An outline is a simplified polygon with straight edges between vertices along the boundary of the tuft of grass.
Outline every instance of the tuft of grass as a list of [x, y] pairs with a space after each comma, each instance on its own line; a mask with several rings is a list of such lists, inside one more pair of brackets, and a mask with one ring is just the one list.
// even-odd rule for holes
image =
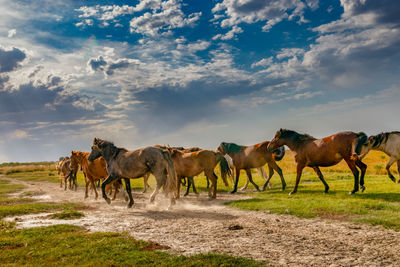
[[49, 211], [68, 210], [72, 210], [82, 208], [83, 206], [82, 204], [70, 203], [62, 203], [64, 204], [56, 203], [27, 203], [23, 204], [8, 205], [0, 206], [0, 218], [3, 218], [7, 216], [11, 216], [27, 214], [31, 214], [45, 212]]
[[83, 217], [84, 215], [83, 213], [75, 210], [64, 210], [64, 211], [56, 213], [49, 215], [49, 218], [54, 219], [61, 219], [65, 220], [76, 219]]
[[173, 255], [155, 249], [157, 246], [148, 242], [140, 241], [136, 240], [125, 233], [120, 234], [116, 233], [89, 233], [79, 227], [67, 225], [57, 225], [55, 226], [43, 227], [21, 230], [11, 229], [0, 231], [0, 257], [2, 260], [2, 264], [19, 265], [23, 265], [27, 264], [35, 266], [49, 265], [66, 266], [77, 265], [86, 266], [177, 266], [265, 266], [265, 265], [249, 259], [232, 257], [232, 256], [217, 254], [201, 254], [189, 257]]

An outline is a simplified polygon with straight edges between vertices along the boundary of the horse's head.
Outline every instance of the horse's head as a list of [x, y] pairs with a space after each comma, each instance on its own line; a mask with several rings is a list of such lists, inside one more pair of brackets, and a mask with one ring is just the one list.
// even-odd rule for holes
[[70, 158], [71, 163], [70, 164], [70, 168], [74, 170], [74, 169], [78, 169], [79, 163], [78, 158], [78, 154], [80, 154], [76, 151], [71, 151]]
[[267, 147], [268, 150], [272, 152], [273, 151], [274, 151], [280, 147], [284, 146], [285, 144], [285, 134], [287, 130], [281, 128], [281, 129], [277, 131], [274, 137], [270, 142]]
[[223, 155], [227, 154], [226, 147], [226, 143], [224, 142], [222, 142], [217, 149], [217, 151], [221, 153]]
[[104, 141], [98, 138], [94, 138], [92, 148], [91, 146], [91, 151], [88, 157], [88, 159], [90, 162], [94, 162], [93, 161], [101, 156], [102, 156], [103, 151], [104, 147]]
[[381, 139], [379, 135], [375, 136], [372, 136], [368, 137], [367, 141], [362, 144], [360, 148], [359, 155], [360, 159], [362, 159], [367, 155], [370, 150], [374, 148], [379, 146], [381, 143]]

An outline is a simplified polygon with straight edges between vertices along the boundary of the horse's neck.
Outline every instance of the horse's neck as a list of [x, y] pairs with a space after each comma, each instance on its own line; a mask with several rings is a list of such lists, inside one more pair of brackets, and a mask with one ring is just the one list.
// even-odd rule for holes
[[307, 143], [308, 143], [308, 141], [306, 142], [297, 143], [292, 140], [288, 139], [285, 139], [285, 143], [284, 145], [288, 146], [290, 150], [295, 151], [297, 151], [303, 146]]
[[393, 134], [389, 136], [390, 137], [386, 140], [387, 141], [380, 144], [380, 145], [372, 149], [376, 150], [381, 151], [391, 156], [399, 156], [400, 152], [400, 135], [395, 135]]

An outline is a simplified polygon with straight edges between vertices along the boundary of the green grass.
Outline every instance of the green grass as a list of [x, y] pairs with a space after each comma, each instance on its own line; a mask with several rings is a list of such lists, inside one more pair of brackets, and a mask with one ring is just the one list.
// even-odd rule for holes
[[[191, 266], [259, 266], [265, 265], [249, 259], [219, 254], [201, 254], [189, 257], [173, 255], [159, 250], [166, 248], [156, 243], [135, 240], [126, 233], [90, 233], [79, 227], [67, 225], [60, 225], [19, 230], [14, 228], [15, 222], [0, 220], [0, 258], [1, 265], [17, 266], [21, 265], [38, 266], [47, 266], [51, 265], [64, 266], [78, 265], [83, 266]], [[9, 198], [7, 194], [18, 192], [23, 186], [12, 184], [8, 181], [0, 179], [0, 219], [6, 216], [11, 216], [49, 211], [62, 211], [49, 216], [53, 218], [60, 219], [72, 219], [82, 217], [83, 213], [75, 210], [84, 207], [80, 204], [68, 203], [64, 204], [32, 202], [26, 198]], [[42, 181], [39, 174], [34, 176], [25, 176], [24, 178], [34, 177], [35, 181]], [[31, 195], [29, 191], [26, 195]], [[17, 174], [25, 174], [21, 172]]]
[[158, 251], [161, 245], [136, 240], [125, 233], [120, 234], [114, 233], [89, 233], [79, 227], [66, 225], [55, 226], [18, 230], [7, 228], [0, 232], [0, 257], [2, 260], [2, 264], [44, 266], [44, 265], [71, 266], [75, 265], [84, 266], [200, 266], [261, 266], [261, 264], [251, 260], [243, 258], [238, 258], [226, 255], [210, 254], [202, 254], [189, 257], [172, 255], [165, 252]]
[[77, 219], [83, 217], [84, 215], [83, 213], [75, 210], [64, 210], [64, 211], [56, 213], [49, 215], [49, 218], [56, 219], [62, 219], [66, 220], [73, 219]]
[[[328, 194], [323, 193], [324, 187], [314, 173], [310, 172], [304, 173], [297, 193], [293, 195], [287, 196], [293, 187], [295, 175], [291, 174], [285, 176], [288, 186], [285, 192], [281, 191], [279, 179], [275, 178], [273, 182], [273, 188], [264, 192], [251, 194], [255, 198], [226, 203], [226, 205], [248, 210], [258, 210], [263, 211], [267, 210], [273, 213], [294, 215], [300, 217], [308, 218], [319, 217], [330, 220], [342, 220], [379, 225], [400, 231], [400, 185], [393, 183], [384, 175], [368, 175], [366, 178], [366, 191], [363, 193], [359, 192], [354, 195], [349, 195], [349, 191], [353, 188], [353, 180], [352, 176], [343, 173], [323, 172], [326, 180], [330, 187], [330, 190]], [[257, 178], [259, 185], [261, 180]]]

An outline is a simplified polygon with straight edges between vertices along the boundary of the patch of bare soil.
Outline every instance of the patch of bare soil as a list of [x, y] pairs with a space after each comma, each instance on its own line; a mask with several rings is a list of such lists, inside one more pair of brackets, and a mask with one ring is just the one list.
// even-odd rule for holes
[[170, 252], [180, 254], [189, 254], [215, 252], [251, 258], [262, 261], [268, 261], [271, 265], [288, 266], [400, 266], [400, 233], [382, 228], [339, 221], [328, 221], [320, 219], [303, 219], [288, 215], [279, 215], [262, 212], [239, 210], [222, 205], [224, 201], [246, 198], [243, 194], [220, 193], [217, 200], [208, 200], [205, 194], [183, 198], [171, 210], [167, 211], [168, 201], [161, 194], [156, 197], [156, 204], [148, 204], [150, 192], [145, 194], [137, 192], [133, 194], [135, 202], [133, 209], [127, 209], [122, 195], [109, 205], [102, 199], [94, 200], [93, 193], [87, 200], [83, 199], [84, 193], [82, 187], [75, 191], [65, 191], [56, 184], [40, 182], [31, 182], [15, 181], [27, 186], [27, 191], [42, 192], [53, 202], [82, 202], [93, 209], [84, 210], [85, 216], [79, 219], [65, 221], [47, 219], [46, 214], [19, 216], [16, 221], [17, 227], [28, 227], [61, 223], [75, 224], [84, 227], [90, 231], [128, 232], [137, 239], [152, 241], [152, 245], [149, 249], [157, 248], [166, 249]]

